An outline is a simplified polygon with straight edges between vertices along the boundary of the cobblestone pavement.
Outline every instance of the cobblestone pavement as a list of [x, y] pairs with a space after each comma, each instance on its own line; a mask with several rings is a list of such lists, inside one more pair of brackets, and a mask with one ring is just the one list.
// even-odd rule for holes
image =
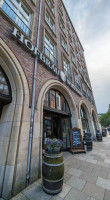
[[39, 180], [27, 188], [25, 189], [15, 197], [11, 199], [14, 200], [63, 200], [61, 199], [70, 200], [110, 200], [110, 136], [103, 138], [103, 142], [94, 142], [93, 147], [93, 151], [88, 152], [85, 154], [78, 154], [72, 155], [72, 154], [68, 152], [64, 152], [65, 166], [65, 175], [63, 188], [62, 192], [57, 195], [52, 196], [45, 193], [42, 189], [42, 182], [43, 181]]

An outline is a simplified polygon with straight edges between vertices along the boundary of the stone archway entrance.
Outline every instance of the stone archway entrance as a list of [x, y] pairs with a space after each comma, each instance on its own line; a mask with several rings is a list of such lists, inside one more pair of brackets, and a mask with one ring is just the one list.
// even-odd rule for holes
[[54, 139], [52, 138], [62, 139], [64, 142], [64, 147], [65, 149], [70, 148], [70, 137], [71, 119], [71, 112], [68, 104], [65, 98], [62, 94], [62, 93], [57, 90], [53, 89], [51, 89], [46, 93], [45, 97], [43, 109], [43, 122], [44, 120], [43, 127], [43, 147], [45, 150], [45, 146], [47, 138], [49, 138]]

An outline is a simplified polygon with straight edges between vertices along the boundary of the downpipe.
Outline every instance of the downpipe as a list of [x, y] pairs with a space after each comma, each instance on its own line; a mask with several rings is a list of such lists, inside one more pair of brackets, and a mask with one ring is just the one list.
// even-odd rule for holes
[[[35, 60], [34, 69], [33, 84], [32, 96], [31, 109], [30, 127], [29, 136], [28, 151], [27, 165], [26, 176], [26, 185], [27, 187], [30, 183], [31, 167], [31, 162], [32, 146], [33, 136], [34, 122], [35, 106], [35, 99], [36, 85], [37, 69], [38, 63], [38, 59], [36, 55]], [[40, 0], [39, 9], [38, 21], [37, 30], [37, 34], [36, 47], [37, 49], [39, 48], [39, 44], [40, 28], [41, 16], [42, 0]]]

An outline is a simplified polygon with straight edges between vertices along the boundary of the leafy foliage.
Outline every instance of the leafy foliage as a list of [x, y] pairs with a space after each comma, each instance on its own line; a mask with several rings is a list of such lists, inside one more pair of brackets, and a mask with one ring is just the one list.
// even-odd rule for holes
[[109, 111], [106, 113], [101, 115], [99, 119], [100, 119], [100, 121], [101, 125], [105, 127], [110, 126], [110, 111]]

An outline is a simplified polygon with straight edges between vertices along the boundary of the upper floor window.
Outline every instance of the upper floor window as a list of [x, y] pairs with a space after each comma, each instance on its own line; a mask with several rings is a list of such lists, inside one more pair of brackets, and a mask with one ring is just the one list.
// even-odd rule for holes
[[67, 42], [63, 39], [65, 38], [61, 37], [61, 44], [66, 51], [68, 51]]
[[64, 57], [63, 59], [63, 64], [64, 72], [68, 79], [72, 81], [71, 73], [70, 69], [70, 65], [66, 59]]
[[54, 15], [55, 12], [53, 2], [53, 0], [46, 0], [47, 3], [50, 8], [50, 9]]
[[83, 81], [82, 86], [83, 93], [86, 97], [87, 95], [87, 88], [85, 83]]
[[60, 27], [64, 34], [65, 34], [65, 27], [61, 20], [60, 21]]
[[74, 57], [73, 53], [71, 53], [71, 58], [73, 63], [76, 64], [75, 55]]
[[75, 86], [79, 89], [81, 89], [80, 85], [80, 81], [79, 77], [77, 73], [75, 73]]
[[46, 12], [46, 16], [45, 17], [46, 21], [50, 27], [53, 32], [55, 33], [55, 23], [54, 22], [48, 13], [49, 12]]
[[58, 65], [58, 63], [56, 57], [56, 46], [52, 40], [50, 39], [48, 35], [45, 35], [45, 41], [44, 48], [44, 52], [57, 67]]
[[30, 29], [31, 21], [31, 14], [27, 8], [22, 1], [18, 0], [4, 0], [2, 7], [2, 9], [5, 13], [13, 22], [17, 24], [20, 29], [27, 35], [28, 35], [29, 38], [31, 38], [31, 34], [32, 34]]

